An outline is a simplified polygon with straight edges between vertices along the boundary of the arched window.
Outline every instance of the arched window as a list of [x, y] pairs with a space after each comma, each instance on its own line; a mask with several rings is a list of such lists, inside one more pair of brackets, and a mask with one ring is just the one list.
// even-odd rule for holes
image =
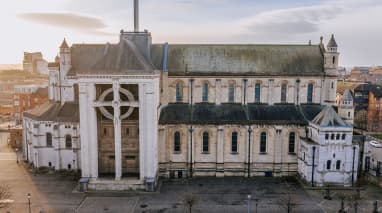
[[209, 91], [208, 83], [204, 83], [203, 85], [202, 98], [202, 102], [208, 102], [208, 89]]
[[351, 116], [351, 113], [349, 111], [348, 113], [348, 118], [352, 117]]
[[72, 148], [72, 137], [70, 135], [66, 135], [65, 138], [65, 147], [68, 148]]
[[331, 83], [331, 88], [334, 89], [334, 82]]
[[335, 134], [331, 134], [331, 140], [334, 140], [335, 136]]
[[46, 133], [46, 146], [48, 147], [52, 147], [52, 134], [50, 133]]
[[337, 134], [336, 136], [336, 140], [340, 140], [340, 134]]
[[235, 96], [235, 88], [233, 83], [230, 83], [229, 86], [228, 91], [229, 89], [228, 94], [229, 92], [228, 97], [228, 102], [232, 103], [236, 100], [234, 100]]
[[289, 153], [294, 153], [295, 151], [295, 133], [293, 132], [292, 131], [289, 135]]
[[260, 102], [261, 98], [261, 90], [260, 83], [256, 83], [255, 86], [255, 102], [258, 103]]
[[346, 136], [346, 134], [342, 134], [342, 140], [345, 140]]
[[177, 83], [176, 86], [176, 102], [181, 102], [182, 100], [182, 87], [181, 83]]
[[238, 134], [237, 132], [233, 132], [232, 135], [231, 151], [234, 153], [236, 153], [238, 150], [238, 143], [237, 145]]
[[341, 161], [339, 160], [337, 160], [336, 165], [336, 170], [340, 170], [341, 165]]
[[203, 138], [202, 151], [204, 152], [208, 152], [209, 150], [209, 136], [208, 132], [204, 132], [203, 134]]
[[329, 134], [326, 133], [325, 135], [325, 139], [328, 140], [329, 138]]
[[308, 84], [307, 93], [307, 101], [308, 103], [312, 103], [313, 101], [313, 84], [309, 83], [311, 84]]
[[326, 164], [327, 171], [328, 170], [332, 169], [331, 168], [331, 160], [328, 160]]
[[333, 64], [335, 64], [335, 61], [336, 59], [334, 55], [332, 59]]
[[281, 86], [281, 102], [284, 103], [286, 102], [287, 94], [287, 84], [285, 83], [284, 82]]
[[174, 137], [174, 152], [180, 152], [181, 150], [180, 134], [179, 132], [175, 132]]
[[265, 153], [266, 151], [266, 143], [267, 137], [266, 132], [262, 132], [260, 136], [260, 151], [261, 153]]

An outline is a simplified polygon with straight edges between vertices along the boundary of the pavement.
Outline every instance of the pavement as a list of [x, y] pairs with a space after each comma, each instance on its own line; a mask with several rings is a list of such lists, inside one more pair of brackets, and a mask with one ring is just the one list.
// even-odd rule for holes
[[[74, 212], [85, 213], [135, 213], [168, 212], [181, 213], [188, 212], [189, 206], [184, 201], [192, 202], [192, 212], [247, 212], [249, 203], [251, 212], [271, 213], [288, 212], [288, 205], [291, 212], [309, 212], [313, 213], [330, 212], [339, 212], [341, 201], [341, 197], [345, 197], [345, 206], [349, 213], [354, 211], [354, 202], [353, 197], [355, 190], [336, 190], [331, 191], [332, 200], [324, 200], [323, 190], [304, 188], [299, 182], [292, 178], [270, 178], [260, 177], [248, 179], [244, 178], [198, 178], [175, 181], [163, 181], [159, 191], [154, 193], [77, 193], [76, 188], [78, 179], [74, 176], [63, 173], [54, 173], [36, 174], [26, 165], [16, 164], [16, 154], [6, 146], [7, 133], [0, 132], [0, 184], [8, 184], [11, 189], [13, 203], [6, 208], [0, 209], [0, 213], [10, 212], [15, 213], [26, 213], [29, 209], [27, 193], [31, 193], [31, 213], [39, 213], [42, 209], [46, 213], [70, 213]], [[382, 190], [372, 185], [364, 185], [361, 194], [361, 198], [358, 202], [358, 212], [372, 212], [374, 200], [378, 200], [382, 205]], [[248, 202], [248, 195], [252, 196]]]

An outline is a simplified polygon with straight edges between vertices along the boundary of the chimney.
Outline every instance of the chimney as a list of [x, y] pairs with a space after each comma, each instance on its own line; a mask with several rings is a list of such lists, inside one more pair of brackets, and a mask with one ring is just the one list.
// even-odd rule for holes
[[139, 0], [134, 0], [134, 32], [139, 32]]

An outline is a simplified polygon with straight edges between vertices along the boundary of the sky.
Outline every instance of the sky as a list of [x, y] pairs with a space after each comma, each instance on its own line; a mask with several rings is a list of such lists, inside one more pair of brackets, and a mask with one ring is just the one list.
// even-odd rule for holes
[[[140, 0], [140, 28], [149, 30], [152, 34], [154, 43], [212, 43], [253, 44], [308, 44], [309, 40], [318, 45], [320, 36], [324, 37], [325, 45], [333, 33], [339, 46], [341, 67], [382, 65], [382, 0], [227, 0]], [[2, 27], [0, 43], [0, 64], [11, 64], [22, 63], [23, 52], [41, 51], [47, 61], [52, 61], [58, 52], [58, 48], [64, 37], [70, 44], [77, 43], [118, 43], [120, 29], [133, 30], [133, 0], [11, 0], [0, 8], [0, 23]]]

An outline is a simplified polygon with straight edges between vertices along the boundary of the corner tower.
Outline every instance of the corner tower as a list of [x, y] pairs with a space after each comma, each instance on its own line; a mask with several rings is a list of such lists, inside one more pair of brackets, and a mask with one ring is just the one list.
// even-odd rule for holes
[[[324, 55], [324, 65], [325, 73], [323, 97], [324, 97], [322, 104], [327, 105], [335, 105], [336, 95], [337, 85], [339, 57], [338, 46], [333, 34], [332, 34], [330, 39], [327, 45], [327, 49], [323, 48]], [[323, 47], [322, 41], [321, 39], [321, 43], [322, 47]]]
[[343, 94], [340, 100], [340, 103], [338, 109], [338, 113], [341, 118], [347, 123], [353, 125], [354, 121], [354, 106], [353, 101], [354, 101], [353, 97], [351, 93], [348, 89], [346, 89]]

